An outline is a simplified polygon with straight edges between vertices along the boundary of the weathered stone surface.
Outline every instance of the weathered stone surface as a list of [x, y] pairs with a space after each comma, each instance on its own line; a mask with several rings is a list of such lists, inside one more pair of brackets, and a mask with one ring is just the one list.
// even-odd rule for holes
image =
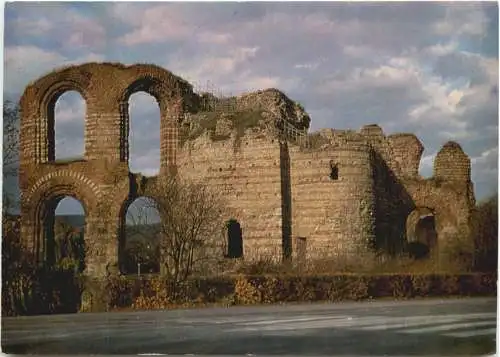
[[[236, 218], [242, 227], [245, 259], [255, 259], [271, 254], [278, 259], [296, 255], [298, 236], [305, 257], [349, 255], [360, 257], [377, 250], [396, 254], [403, 249], [407, 240], [408, 218], [413, 211], [427, 210], [436, 216], [437, 249], [442, 256], [453, 247], [470, 251], [469, 218], [475, 202], [470, 177], [470, 160], [457, 143], [446, 143], [435, 159], [433, 179], [422, 179], [417, 172], [424, 147], [413, 134], [394, 134], [387, 137], [378, 125], [366, 125], [360, 131], [327, 129], [306, 135], [311, 120], [302, 107], [274, 88], [214, 102], [217, 110], [207, 111], [202, 103], [206, 98], [193, 93], [191, 85], [168, 71], [153, 65], [132, 65], [90, 63], [54, 71], [29, 85], [22, 96], [20, 185], [22, 194], [22, 213], [21, 230], [24, 241], [43, 259], [46, 226], [58, 202], [66, 194], [81, 200], [86, 213], [85, 241], [91, 249], [87, 255], [87, 276], [104, 277], [109, 267], [117, 265], [119, 246], [126, 208], [136, 197], [147, 195], [157, 180], [176, 172], [186, 179], [204, 182], [223, 193], [228, 202], [227, 218]], [[128, 171], [128, 99], [135, 91], [146, 91], [157, 99], [161, 113], [160, 175], [150, 178]], [[87, 102], [84, 160], [63, 163], [54, 161], [53, 106], [59, 96], [66, 90], [77, 90]]]

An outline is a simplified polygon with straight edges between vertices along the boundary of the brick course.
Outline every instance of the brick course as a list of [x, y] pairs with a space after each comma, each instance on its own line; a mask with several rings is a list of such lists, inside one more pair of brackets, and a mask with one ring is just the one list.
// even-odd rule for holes
[[[92, 250], [87, 256], [87, 275], [101, 277], [117, 262], [123, 215], [129, 203], [149, 190], [161, 178], [176, 172], [186, 179], [201, 181], [224, 192], [229, 208], [227, 218], [236, 218], [242, 226], [245, 259], [257, 259], [263, 254], [294, 255], [296, 237], [305, 237], [306, 256], [311, 260], [319, 250], [331, 255], [346, 254], [358, 257], [378, 249], [398, 252], [404, 246], [409, 216], [416, 210], [430, 210], [436, 217], [439, 252], [444, 256], [449, 247], [458, 247], [470, 251], [469, 218], [475, 202], [470, 177], [470, 160], [457, 143], [446, 143], [435, 159], [434, 178], [422, 179], [417, 172], [424, 147], [413, 134], [394, 134], [387, 137], [378, 125], [367, 125], [358, 131], [322, 130], [317, 134], [319, 146], [302, 145], [311, 120], [306, 112], [277, 89], [255, 92], [236, 98], [234, 106], [239, 110], [257, 109], [263, 112], [258, 127], [246, 128], [242, 136], [222, 112], [214, 131], [220, 139], [214, 141], [208, 132], [190, 140], [180, 142], [179, 127], [189, 120], [195, 124], [200, 100], [190, 84], [166, 70], [153, 65], [125, 65], [106, 63], [90, 63], [57, 70], [30, 84], [21, 98], [21, 144], [20, 183], [22, 194], [22, 235], [26, 243], [35, 250], [43, 250], [44, 231], [43, 224], [58, 200], [66, 194], [82, 201], [87, 216], [85, 238]], [[146, 91], [157, 99], [161, 113], [160, 174], [152, 179], [130, 173], [128, 166], [128, 97], [136, 91]], [[84, 160], [64, 163], [54, 162], [53, 107], [58, 97], [66, 90], [77, 90], [87, 102]], [[294, 127], [293, 136], [286, 136], [278, 127], [283, 119]], [[338, 166], [338, 179], [330, 179], [332, 163]]]

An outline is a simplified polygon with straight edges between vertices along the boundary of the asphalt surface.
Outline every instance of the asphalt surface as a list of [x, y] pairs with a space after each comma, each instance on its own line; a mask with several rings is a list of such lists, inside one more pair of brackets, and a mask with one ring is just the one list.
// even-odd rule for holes
[[57, 354], [136, 354], [143, 353], [207, 355], [211, 354], [240, 355], [383, 355], [389, 356], [442, 355], [456, 356], [491, 355], [496, 351], [496, 309], [497, 303], [495, 298], [470, 298], [466, 299], [420, 300], [395, 302], [390, 301], [251, 307], [213, 308], [187, 310], [99, 313], [8, 318], [2, 318], [2, 350], [6, 353], [22, 354], [26, 353]]

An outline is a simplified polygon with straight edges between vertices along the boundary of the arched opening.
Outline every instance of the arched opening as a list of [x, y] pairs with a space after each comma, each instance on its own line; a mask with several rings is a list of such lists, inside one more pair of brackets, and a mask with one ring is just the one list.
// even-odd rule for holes
[[81, 293], [77, 278], [85, 270], [85, 220], [86, 216], [84, 208], [80, 201], [70, 196], [58, 195], [44, 201], [41, 213], [41, 230], [42, 246], [40, 252], [43, 263], [44, 283], [43, 289], [45, 290], [44, 299], [46, 306], [42, 308], [54, 313], [69, 313], [78, 311], [81, 301]]
[[335, 163], [332, 159], [330, 162], [330, 171], [329, 178], [334, 181], [337, 180], [338, 180], [339, 174], [339, 172], [338, 163]]
[[243, 255], [243, 250], [242, 231], [240, 223], [235, 219], [231, 219], [226, 222], [227, 232], [227, 244], [228, 248], [226, 258], [241, 258]]
[[48, 123], [49, 161], [70, 161], [83, 160], [85, 153], [85, 127], [86, 105], [85, 101], [78, 91], [68, 91], [55, 98], [53, 102], [49, 104], [48, 113]]
[[120, 269], [123, 274], [151, 274], [160, 272], [160, 235], [161, 231], [160, 216], [153, 199], [149, 197], [139, 197], [126, 205], [121, 218], [122, 219], [119, 249], [119, 261]]
[[154, 176], [158, 174], [160, 170], [160, 108], [156, 99], [151, 95], [145, 92], [136, 92], [129, 97], [129, 122], [130, 128], [128, 136], [129, 154], [129, 170], [132, 172], [141, 173], [146, 176]]
[[56, 268], [64, 270], [73, 270], [77, 273], [83, 272], [85, 265], [85, 245], [84, 241], [85, 227], [85, 220], [86, 216], [83, 206], [80, 201], [70, 196], [65, 196], [54, 200], [55, 207], [53, 213], [48, 215], [53, 216], [52, 224], [47, 226], [51, 233], [46, 236], [49, 240], [48, 245], [51, 249], [47, 251], [47, 255], [55, 265]]
[[437, 246], [438, 242], [438, 236], [436, 228], [436, 218], [434, 212], [427, 208], [416, 208], [408, 217], [406, 227], [407, 227], [408, 253], [412, 258], [419, 259], [428, 258]]

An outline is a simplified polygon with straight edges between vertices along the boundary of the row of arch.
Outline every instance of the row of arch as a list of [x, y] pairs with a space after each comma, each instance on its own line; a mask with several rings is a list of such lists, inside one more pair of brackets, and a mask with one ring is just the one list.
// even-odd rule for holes
[[161, 135], [160, 150], [161, 170], [168, 170], [175, 162], [175, 154], [177, 142], [177, 126], [185, 111], [198, 110], [199, 98], [195, 95], [191, 84], [181, 78], [162, 68], [154, 65], [142, 64], [127, 66], [115, 63], [89, 63], [77, 66], [72, 66], [52, 72], [27, 86], [20, 100], [21, 116], [21, 130], [20, 141], [21, 149], [21, 164], [38, 164], [51, 163], [56, 160], [55, 115], [55, 105], [63, 93], [75, 90], [85, 102], [85, 135], [84, 144], [85, 148], [84, 159], [90, 161], [105, 159], [118, 163], [129, 161], [129, 101], [131, 96], [137, 93], [145, 92], [155, 99], [161, 117], [159, 130], [153, 129], [147, 131]]
[[[48, 204], [48, 211], [44, 220], [44, 260], [49, 264], [69, 265], [73, 264], [75, 269], [83, 271], [85, 267], [85, 258], [84, 254], [85, 246], [85, 210], [80, 201], [70, 196], [54, 197]], [[156, 273], [160, 272], [160, 251], [158, 241], [160, 218], [158, 212], [153, 209], [145, 208], [144, 197], [138, 197], [125, 207], [121, 219], [124, 220], [120, 237], [119, 264], [121, 272], [125, 274]], [[407, 251], [410, 257], [417, 259], [428, 258], [437, 247], [438, 241], [435, 212], [425, 207], [415, 209], [407, 218], [406, 223]], [[231, 219], [226, 222], [227, 234], [227, 251], [224, 257], [231, 258], [240, 258], [243, 254], [243, 247], [241, 226], [237, 220]]]
[[[141, 91], [132, 94], [128, 100], [128, 116], [130, 124], [128, 134], [128, 155], [129, 171], [134, 172], [141, 172], [148, 176], [158, 175], [160, 168], [160, 108], [155, 98], [147, 92]], [[61, 94], [52, 104], [48, 111], [52, 113], [48, 129], [53, 134], [48, 137], [53, 139], [53, 158], [55, 162], [79, 160], [83, 160], [85, 156], [86, 119], [87, 105], [81, 94], [74, 90], [70, 90]]]
[[[44, 203], [46, 207], [41, 223], [43, 231], [41, 235], [40, 257], [47, 265], [74, 269], [82, 273], [85, 268], [85, 233], [87, 213], [82, 202], [72, 196], [56, 196]], [[160, 226], [160, 216], [157, 210], [146, 205], [149, 198], [139, 197], [130, 202], [126, 203], [120, 215], [121, 226], [118, 245], [118, 261], [120, 272], [124, 274], [156, 273], [160, 272], [160, 248], [159, 244]], [[230, 219], [226, 224], [227, 245], [224, 257], [229, 258], [241, 258], [243, 254], [243, 246], [241, 225], [236, 219]]]

